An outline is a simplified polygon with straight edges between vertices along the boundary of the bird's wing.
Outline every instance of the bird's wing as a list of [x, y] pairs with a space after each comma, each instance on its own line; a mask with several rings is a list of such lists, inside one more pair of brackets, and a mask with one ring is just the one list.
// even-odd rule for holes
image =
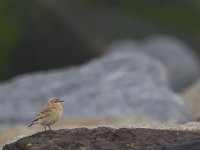
[[35, 118], [32, 122], [28, 127], [33, 126], [31, 125], [37, 124], [39, 120], [50, 116], [53, 112], [53, 109], [50, 107], [44, 107], [42, 111], [38, 114], [37, 114]]
[[53, 111], [52, 107], [44, 107], [40, 113], [38, 114], [37, 114], [36, 118], [40, 118], [47, 117], [53, 113]]

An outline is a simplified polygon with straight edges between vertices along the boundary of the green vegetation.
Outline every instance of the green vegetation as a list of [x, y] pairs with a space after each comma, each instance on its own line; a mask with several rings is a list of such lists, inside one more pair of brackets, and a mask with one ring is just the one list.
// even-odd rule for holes
[[21, 4], [16, 1], [12, 1], [2, 0], [0, 2], [0, 12], [1, 10], [0, 17], [0, 40], [1, 41], [0, 48], [0, 70], [1, 74], [0, 76], [0, 80], [6, 78], [6, 77], [9, 73], [9, 68], [11, 60], [11, 53], [12, 48], [16, 45], [18, 40], [19, 40], [21, 32], [22, 32], [21, 28], [22, 26], [20, 20], [21, 17], [19, 15], [21, 9], [17, 9], [20, 5]]

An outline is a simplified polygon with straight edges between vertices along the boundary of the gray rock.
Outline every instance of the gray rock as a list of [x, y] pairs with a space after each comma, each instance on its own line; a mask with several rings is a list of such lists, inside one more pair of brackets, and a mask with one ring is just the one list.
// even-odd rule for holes
[[30, 74], [22, 75], [0, 85], [0, 93], [1, 97], [0, 102], [0, 119], [1, 123], [22, 123], [30, 121], [43, 104], [52, 96], [57, 96], [64, 100], [64, 118], [85, 117], [92, 117], [103, 118], [107, 117], [118, 118], [135, 116], [139, 116], [158, 121], [179, 122], [188, 120], [188, 116], [181, 98], [170, 90], [167, 85], [168, 81], [165, 66], [158, 61], [143, 53], [131, 51], [114, 51], [116, 52], [111, 52], [84, 65], [78, 67], [68, 68], [64, 68], [59, 70], [55, 70]]
[[159, 35], [157, 36], [153, 36], [149, 38], [143, 43], [142, 47], [145, 52], [147, 52], [161, 61], [167, 66], [172, 87], [174, 90], [179, 92], [185, 89], [186, 88], [199, 78], [200, 72], [199, 63], [197, 58], [192, 49], [179, 40], [175, 38], [166, 36]]
[[166, 148], [166, 150], [196, 150], [200, 149], [200, 140], [198, 139], [194, 140], [181, 143], [178, 143], [177, 145], [177, 143]]
[[64, 129], [55, 131], [51, 131], [41, 132], [22, 138], [13, 143], [7, 144], [3, 147], [3, 150], [47, 150], [45, 149], [52, 150], [101, 150], [99, 149], [108, 150], [168, 150], [198, 150], [200, 147], [200, 140], [194, 140], [195, 138], [199, 138], [200, 136], [199, 132], [185, 131], [162, 130], [139, 128], [119, 128], [99, 127], [91, 129], [86, 128]]
[[146, 52], [166, 65], [168, 71], [170, 84], [173, 90], [177, 92], [181, 92], [199, 78], [200, 72], [199, 63], [197, 58], [189, 47], [179, 40], [175, 38], [167, 36], [162, 35], [158, 35], [156, 36], [152, 36], [145, 40], [140, 42], [136, 42], [136, 41], [130, 39], [126, 39], [115, 42], [108, 47], [109, 52], [110, 51], [115, 50], [139, 50], [143, 52]]

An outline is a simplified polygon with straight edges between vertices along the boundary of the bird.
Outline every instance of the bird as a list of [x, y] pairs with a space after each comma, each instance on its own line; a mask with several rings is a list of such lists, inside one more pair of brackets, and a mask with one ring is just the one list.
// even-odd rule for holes
[[58, 121], [58, 120], [62, 114], [63, 113], [63, 109], [61, 103], [63, 102], [65, 101], [63, 101], [58, 98], [52, 97], [54, 98], [49, 99], [49, 100], [43, 107], [42, 111], [36, 115], [36, 116], [29, 126], [27, 127], [30, 127], [36, 124], [44, 125], [43, 126], [45, 131], [47, 131], [46, 128], [47, 125], [51, 131], [51, 125]]

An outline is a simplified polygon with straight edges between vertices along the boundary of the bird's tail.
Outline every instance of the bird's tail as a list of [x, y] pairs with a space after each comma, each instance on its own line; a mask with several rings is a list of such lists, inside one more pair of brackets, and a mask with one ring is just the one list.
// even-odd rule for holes
[[27, 126], [30, 127], [36, 123], [34, 123], [33, 122], [29, 125]]
[[30, 127], [38, 123], [39, 118], [38, 118], [34, 120], [33, 120], [31, 124], [27, 126]]

